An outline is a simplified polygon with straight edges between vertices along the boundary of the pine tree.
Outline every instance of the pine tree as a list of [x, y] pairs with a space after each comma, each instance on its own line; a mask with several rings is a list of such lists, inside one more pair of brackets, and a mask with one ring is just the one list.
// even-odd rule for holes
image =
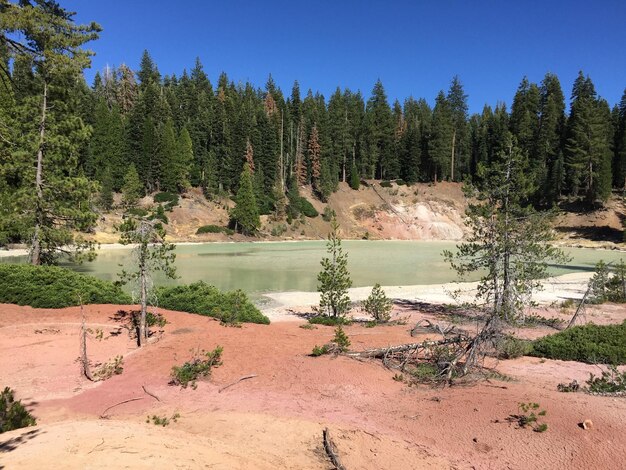
[[553, 214], [549, 212], [537, 212], [529, 202], [534, 190], [533, 179], [528, 170], [528, 158], [515, 144], [514, 138], [508, 135], [505, 140], [505, 147], [488, 166], [480, 165], [476, 184], [466, 188], [468, 195], [478, 201], [470, 203], [467, 212], [471, 234], [467, 241], [457, 246], [457, 252], [444, 251], [445, 257], [462, 278], [470, 273], [483, 272], [478, 288], [477, 299], [485, 303], [493, 320], [500, 319], [510, 322], [523, 321], [523, 309], [528, 304], [532, 292], [541, 288], [541, 281], [546, 275], [549, 262], [562, 263], [568, 261], [562, 251], [550, 244], [553, 234], [550, 222]]
[[250, 170], [253, 174], [255, 169], [254, 160], [254, 155], [253, 148], [251, 144], [249, 139], [247, 139], [246, 146], [246, 148], [245, 161], [250, 169]]
[[321, 173], [322, 169], [321, 164], [321, 147], [319, 141], [319, 134], [317, 125], [313, 125], [313, 127], [308, 142], [308, 152], [309, 160], [311, 163], [311, 178], [313, 186], [316, 192], [320, 193], [321, 188], [320, 181]]
[[589, 77], [584, 77], [581, 71], [574, 84], [572, 96], [572, 107], [567, 126], [567, 138], [565, 146], [569, 188], [572, 195], [576, 196], [582, 193], [588, 203], [604, 203], [610, 194], [611, 184], [611, 175], [610, 171], [611, 157], [609, 141], [610, 137], [610, 111], [605, 101], [597, 98], [594, 86]]
[[344, 316], [349, 310], [350, 306], [350, 299], [348, 295], [348, 290], [352, 285], [347, 266], [347, 254], [343, 252], [339, 235], [339, 226], [334, 216], [331, 222], [331, 230], [328, 236], [327, 249], [328, 257], [323, 258], [321, 262], [322, 269], [318, 275], [318, 290], [320, 293], [320, 302], [317, 308], [318, 313], [336, 318]]
[[99, 196], [99, 204], [102, 209], [106, 210], [110, 210], [113, 206], [114, 199], [113, 196], [113, 187], [114, 181], [109, 167], [107, 167], [101, 175], [101, 184]]
[[130, 208], [135, 206], [139, 198], [141, 198], [143, 194], [143, 187], [134, 164], [131, 163], [124, 178], [124, 183], [121, 189], [123, 203], [125, 207]]
[[177, 162], [178, 166], [177, 177], [178, 175], [177, 183], [177, 187], [181, 190], [187, 189], [190, 185], [190, 174], [192, 166], [194, 162], [194, 156], [193, 145], [190, 134], [186, 127], [183, 127], [179, 135], [177, 145]]
[[178, 150], [176, 137], [172, 121], [168, 120], [161, 131], [159, 141], [157, 162], [155, 166], [156, 171], [157, 185], [161, 190], [174, 193], [178, 192], [180, 182], [182, 178], [182, 166], [179, 161], [178, 155]]
[[432, 162], [432, 178], [436, 183], [439, 179], [443, 180], [451, 178], [451, 166], [452, 144], [454, 132], [454, 126], [452, 112], [443, 91], [440, 91], [436, 99], [436, 103], [433, 112], [431, 135], [428, 148], [430, 158]]
[[382, 179], [398, 178], [399, 174], [399, 162], [397, 156], [394, 152], [394, 126], [392, 114], [382, 82], [379, 79], [374, 86], [371, 96], [367, 103], [366, 116], [366, 139], [368, 155], [367, 163], [369, 176], [373, 178], [377, 176]]
[[617, 107], [617, 115], [615, 121], [614, 153], [613, 176], [613, 186], [620, 189], [626, 189], [626, 89], [625, 89], [619, 104]]
[[136, 260], [136, 266], [133, 266], [133, 271], [121, 271], [119, 281], [123, 284], [134, 281], [138, 283], [139, 291], [140, 313], [138, 337], [138, 342], [140, 347], [144, 346], [149, 336], [147, 321], [147, 312], [152, 286], [151, 278], [154, 272], [161, 271], [167, 278], [176, 279], [176, 270], [174, 264], [176, 256], [174, 252], [175, 246], [165, 240], [165, 231], [158, 220], [148, 220], [140, 218], [128, 217], [119, 228], [121, 234], [120, 243], [124, 245], [136, 245], [133, 249], [134, 255], [132, 259]]
[[536, 147], [536, 158], [538, 169], [538, 182], [539, 201], [551, 205], [555, 203], [562, 194], [564, 179], [564, 166], [562, 150], [563, 135], [565, 126], [565, 107], [564, 98], [558, 78], [554, 75], [547, 73], [542, 82], [540, 90], [540, 111], [539, 126]]
[[239, 184], [239, 188], [235, 197], [235, 206], [231, 212], [231, 217], [236, 229], [247, 235], [254, 235], [260, 227], [260, 222], [259, 211], [254, 192], [251, 170], [246, 163], [240, 177]]
[[371, 293], [363, 303], [363, 310], [364, 310], [373, 317], [376, 322], [381, 322], [383, 323], [389, 321], [393, 304], [392, 300], [387, 297], [385, 292], [379, 283], [376, 283], [373, 287]]
[[358, 171], [356, 164], [352, 164], [351, 170], [350, 173], [350, 187], [354, 190], [358, 190], [360, 186], [360, 179]]
[[19, 160], [21, 185], [13, 194], [10, 212], [12, 217], [23, 220], [19, 225], [25, 230], [20, 236], [30, 244], [30, 260], [31, 264], [54, 263], [60, 251], [66, 252], [68, 246], [80, 251], [91, 246], [74, 235], [75, 231], [85, 231], [95, 223], [96, 217], [89, 204], [96, 187], [77, 171], [79, 156], [89, 137], [90, 130], [75, 113], [78, 104], [75, 93], [82, 71], [90, 65], [91, 52], [81, 48], [85, 43], [97, 38], [100, 28], [97, 24], [77, 25], [73, 22], [73, 15], [53, 2], [21, 2], [17, 4], [6, 2], [0, 16], [0, 30], [9, 34], [15, 33], [25, 38], [26, 46], [13, 51], [16, 61], [29, 64], [32, 88], [32, 94], [21, 95], [18, 105], [21, 138], [19, 144], [24, 153]]
[[450, 175], [450, 179], [454, 182], [457, 177], [457, 167], [466, 172], [469, 166], [467, 123], [468, 106], [467, 103], [467, 96], [464, 92], [462, 84], [458, 76], [454, 76], [451, 83], [446, 99], [451, 114], [452, 124]]

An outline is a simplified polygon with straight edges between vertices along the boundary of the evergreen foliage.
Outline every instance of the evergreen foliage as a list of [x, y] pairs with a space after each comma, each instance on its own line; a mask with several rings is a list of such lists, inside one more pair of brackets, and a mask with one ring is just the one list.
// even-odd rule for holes
[[259, 211], [254, 193], [251, 170], [248, 164], [246, 163], [240, 177], [239, 186], [235, 199], [236, 205], [231, 212], [231, 218], [236, 230], [247, 235], [254, 235], [260, 227], [260, 222]]
[[626, 364], [626, 322], [619, 325], [599, 325], [589, 324], [582, 326], [576, 326], [561, 332], [538, 339], [533, 342], [530, 355], [554, 359], [576, 361], [592, 364]]
[[156, 290], [156, 295], [160, 306], [168, 309], [203, 315], [216, 318], [225, 323], [249, 323], [270, 324], [269, 319], [258, 310], [249, 300], [244, 292], [240, 290], [228, 292], [222, 292], [215, 287], [201, 281], [189, 285], [170, 287], [162, 287]]
[[[532, 190], [528, 198], [536, 208], [550, 208], [567, 198], [595, 206], [603, 205], [613, 188], [623, 189], [626, 176], [626, 96], [611, 110], [582, 71], [574, 84], [568, 116], [559, 78], [549, 72], [538, 85], [523, 77], [508, 112], [504, 104], [486, 106], [481, 114], [468, 115], [467, 96], [459, 76], [453, 77], [447, 90], [437, 94], [433, 110], [424, 98], [389, 102], [382, 82], [377, 80], [368, 98], [350, 90], [337, 88], [328, 99], [311, 89], [302, 95], [297, 81], [287, 97], [270, 76], [263, 89], [247, 82], [236, 84], [223, 72], [213, 85], [198, 60], [179, 75], [162, 76], [148, 50], [143, 53], [136, 72], [124, 64], [98, 72], [91, 87], [87, 87], [81, 73], [89, 65], [91, 53], [83, 45], [98, 37], [99, 25], [75, 25], [72, 15], [53, 2], [32, 2], [6, 2], [0, 22], [4, 40], [0, 49], [0, 68], [12, 86], [0, 87], [0, 220], [0, 244], [23, 243], [33, 245], [33, 263], [54, 263], [61, 248], [90, 248], [79, 235], [95, 225], [94, 202], [108, 211], [113, 192], [126, 192], [125, 205], [132, 206], [137, 197], [162, 190], [181, 194], [191, 186], [200, 187], [208, 198], [235, 197], [241, 186], [239, 171], [245, 160], [250, 168], [257, 213], [294, 217], [297, 186], [312, 184], [315, 196], [326, 202], [342, 180], [357, 189], [361, 178], [430, 182], [446, 180], [479, 182], [479, 165], [490, 165], [507, 146], [509, 132], [515, 137], [521, 153], [528, 159]], [[253, 209], [243, 230], [252, 233], [258, 229]], [[126, 183], [132, 175], [132, 192]]]
[[174, 263], [176, 256], [174, 252], [175, 246], [165, 240], [165, 231], [161, 223], [141, 217], [128, 217], [118, 228], [120, 232], [120, 243], [124, 245], [134, 244], [132, 252], [134, 262], [131, 271], [123, 270], [119, 275], [119, 284], [125, 284], [130, 282], [137, 283], [141, 310], [138, 337], [139, 345], [143, 346], [148, 337], [148, 330], [146, 322], [148, 304], [150, 303], [150, 296], [152, 289], [151, 277], [154, 272], [159, 271], [169, 278], [176, 279], [176, 273]]
[[566, 257], [561, 250], [549, 244], [553, 237], [550, 212], [538, 212], [531, 206], [529, 199], [533, 191], [533, 182], [528, 170], [528, 162], [526, 157], [515, 144], [514, 139], [509, 136], [507, 149], [499, 152], [495, 160], [488, 166], [479, 164], [477, 184], [466, 188], [468, 195], [474, 197], [477, 202], [470, 203], [467, 212], [467, 223], [472, 232], [467, 241], [457, 246], [459, 252], [444, 251], [445, 257], [461, 277], [469, 273], [483, 272], [478, 288], [478, 297], [488, 308], [494, 317], [510, 322], [523, 321], [523, 309], [528, 303], [532, 292], [541, 288], [541, 279], [546, 277], [548, 262], [566, 262]]
[[0, 394], [0, 434], [17, 429], [36, 425], [36, 420], [22, 404], [20, 400], [15, 400], [14, 391], [6, 386]]
[[328, 236], [327, 249], [328, 257], [323, 258], [321, 262], [322, 269], [318, 275], [318, 290], [320, 293], [320, 301], [319, 305], [316, 309], [319, 314], [334, 317], [342, 317], [347, 313], [350, 307], [350, 299], [348, 295], [348, 289], [353, 285], [347, 268], [347, 254], [343, 252], [339, 235], [339, 225], [334, 217], [331, 223], [331, 230]]
[[374, 318], [375, 322], [386, 322], [390, 319], [393, 302], [389, 299], [379, 283], [376, 283], [367, 299], [363, 303], [363, 309]]
[[131, 298], [116, 285], [60, 267], [52, 266], [34, 266], [18, 264], [4, 264], [0, 265], [0, 303], [6, 303], [30, 306], [34, 308], [61, 308], [83, 304], [131, 304]]
[[123, 203], [125, 207], [130, 208], [134, 207], [142, 196], [143, 191], [143, 187], [134, 164], [130, 164], [127, 172], [124, 177], [124, 182], [121, 190]]

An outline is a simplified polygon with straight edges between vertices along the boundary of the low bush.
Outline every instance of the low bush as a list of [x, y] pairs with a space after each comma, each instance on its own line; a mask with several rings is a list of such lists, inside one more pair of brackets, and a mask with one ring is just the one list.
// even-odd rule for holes
[[408, 183], [404, 180], [402, 179], [396, 179], [395, 182], [398, 186], [406, 186], [407, 184]]
[[516, 422], [520, 428], [531, 427], [536, 432], [540, 433], [544, 432], [548, 429], [548, 425], [545, 423], [539, 423], [540, 418], [545, 417], [547, 413], [546, 410], [540, 410], [540, 405], [537, 403], [530, 402], [526, 403], [519, 403], [518, 407], [519, 409], [519, 414], [509, 416], [509, 421]]
[[153, 199], [155, 203], [169, 203], [174, 206], [178, 205], [179, 201], [179, 197], [177, 194], [168, 192], [161, 192], [156, 194], [155, 194]]
[[123, 356], [119, 355], [110, 361], [104, 364], [94, 373], [94, 377], [101, 381], [107, 380], [115, 375], [120, 375], [123, 371]]
[[514, 359], [528, 354], [532, 350], [531, 342], [526, 340], [520, 339], [510, 335], [500, 338], [496, 343], [496, 356], [500, 359]]
[[367, 313], [373, 317], [376, 322], [385, 322], [389, 321], [393, 304], [392, 300], [387, 297], [385, 292], [379, 283], [376, 283], [367, 299], [363, 303], [363, 308]]
[[215, 225], [206, 225], [199, 227], [196, 232], [196, 234], [213, 233], [220, 233], [224, 231], [226, 227], [222, 227]]
[[300, 213], [306, 216], [306, 217], [313, 218], [318, 217], [319, 213], [314, 207], [306, 198], [302, 197], [300, 197], [299, 202], [300, 209]]
[[391, 182], [387, 180], [384, 180], [380, 182], [380, 186], [384, 188], [391, 188], [392, 186]]
[[82, 299], [82, 304], [130, 304], [132, 300], [129, 295], [123, 292], [119, 286], [63, 268], [51, 266], [40, 266], [9, 264], [0, 264], [0, 303], [8, 303], [20, 305], [28, 305], [35, 308], [61, 308], [79, 305]]
[[626, 371], [622, 372], [619, 371], [616, 366], [612, 365], [605, 371], [604, 370], [599, 378], [593, 374], [590, 374], [590, 378], [586, 381], [587, 387], [587, 391], [593, 393], [606, 393], [610, 394], [613, 393], [626, 392]]
[[7, 386], [0, 394], [0, 434], [6, 432], [13, 430], [36, 425], [36, 421], [35, 419], [22, 404], [20, 400], [15, 400], [14, 395], [14, 391]]
[[152, 422], [155, 425], [164, 427], [170, 424], [170, 422], [177, 422], [178, 418], [180, 418], [180, 413], [174, 413], [171, 417], [154, 415], [147, 417], [146, 422], [148, 423]]
[[346, 318], [340, 317], [333, 317], [322, 315], [317, 315], [308, 319], [309, 324], [318, 324], [327, 326], [348, 325], [352, 322]]
[[138, 217], [144, 217], [148, 216], [149, 212], [145, 209], [141, 208], [129, 208], [126, 212], [126, 214]]
[[322, 215], [323, 220], [327, 222], [330, 222], [335, 216], [336, 218], [336, 212], [328, 206], [326, 206]]
[[210, 375], [213, 367], [217, 367], [222, 365], [221, 357], [223, 350], [222, 346], [218, 346], [212, 351], [204, 351], [200, 354], [196, 353], [192, 359], [186, 362], [181, 366], [173, 366], [171, 373], [170, 385], [179, 385], [183, 388], [186, 388], [190, 385], [192, 389], [197, 389], [197, 379], [201, 377], [206, 377]]
[[593, 364], [597, 363], [608, 364], [626, 364], [626, 321], [618, 325], [600, 325], [590, 324], [571, 328], [564, 331], [535, 340], [532, 345], [529, 355], [554, 359], [577, 361]]
[[270, 324], [269, 318], [262, 314], [258, 308], [251, 303], [244, 292], [240, 290], [224, 292], [201, 281], [192, 284], [172, 287], [159, 287], [156, 292], [160, 307], [173, 310], [203, 315], [216, 318], [225, 323], [237, 323], [241, 322], [265, 324]]

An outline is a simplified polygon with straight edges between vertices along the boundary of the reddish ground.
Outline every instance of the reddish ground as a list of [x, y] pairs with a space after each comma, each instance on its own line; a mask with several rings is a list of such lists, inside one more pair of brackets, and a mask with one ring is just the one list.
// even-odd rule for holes
[[[119, 306], [87, 306], [88, 325], [95, 331], [102, 328], [103, 340], [90, 339], [88, 351], [93, 362], [104, 362], [119, 354], [124, 354], [124, 373], [94, 385], [80, 376], [78, 363], [80, 314], [78, 308], [56, 310], [0, 305], [0, 384], [11, 386], [37, 417], [39, 426], [0, 435], [0, 468], [276, 468], [332, 468], [322, 448], [322, 430], [328, 426], [344, 465], [349, 469], [415, 469], [428, 468], [487, 469], [626, 468], [626, 399], [557, 393], [556, 384], [577, 379], [580, 383], [599, 368], [576, 363], [526, 358], [500, 362], [496, 367], [511, 380], [488, 380], [472, 385], [432, 389], [426, 386], [410, 387], [392, 379], [394, 374], [376, 362], [362, 362], [345, 357], [308, 357], [314, 345], [326, 344], [333, 335], [332, 327], [300, 328], [301, 322], [279, 322], [268, 326], [245, 325], [240, 328], [225, 327], [207, 317], [164, 311], [168, 323], [150, 345], [139, 351], [124, 329], [115, 337], [121, 325], [113, 319]], [[218, 345], [224, 346], [223, 365], [194, 390], [167, 385], [171, 367], [190, 359], [192, 349], [212, 349]], [[346, 328], [354, 350], [414, 341], [408, 333], [416, 318], [437, 316], [405, 310], [400, 315], [412, 315], [408, 325], [367, 328], [357, 324]], [[508, 416], [518, 411], [518, 402], [538, 402], [547, 413], [548, 432], [536, 433], [505, 421]], [[586, 319], [618, 322], [626, 318], [626, 308], [612, 306], [588, 314]], [[146, 423], [147, 415], [171, 416], [179, 412], [180, 418], [165, 428]], [[528, 337], [548, 333], [549, 329], [534, 329], [521, 332]], [[221, 388], [248, 374], [257, 374], [221, 392]], [[578, 423], [591, 418], [595, 427], [584, 431]], [[140, 399], [116, 406], [104, 413], [111, 405], [134, 398]]]

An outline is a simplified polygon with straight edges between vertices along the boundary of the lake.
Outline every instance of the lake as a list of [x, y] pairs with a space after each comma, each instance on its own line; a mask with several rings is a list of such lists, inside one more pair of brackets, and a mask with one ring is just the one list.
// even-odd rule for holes
[[[180, 278], [174, 281], [165, 279], [157, 273], [154, 281], [156, 285], [186, 283], [202, 280], [225, 290], [240, 288], [250, 294], [286, 291], [315, 291], [317, 286], [316, 276], [320, 269], [320, 260], [325, 254], [326, 241], [303, 241], [299, 242], [212, 243], [200, 244], [178, 245], [176, 249], [176, 267]], [[378, 282], [383, 285], [407, 285], [444, 283], [456, 280], [455, 274], [441, 256], [442, 249], [455, 249], [455, 242], [423, 241], [344, 241], [343, 246], [348, 255], [348, 267], [351, 273], [354, 287], [373, 285]], [[101, 249], [95, 262], [80, 265], [64, 264], [72, 269], [104, 279], [112, 281], [116, 279], [121, 265], [128, 266], [131, 260], [130, 249], [126, 248]], [[626, 253], [615, 251], [570, 248], [565, 250], [573, 259], [567, 266], [550, 266], [550, 274], [564, 274], [570, 272], [591, 271], [598, 260], [603, 259], [608, 262], [626, 258]], [[3, 258], [6, 262], [24, 262], [25, 258]]]

